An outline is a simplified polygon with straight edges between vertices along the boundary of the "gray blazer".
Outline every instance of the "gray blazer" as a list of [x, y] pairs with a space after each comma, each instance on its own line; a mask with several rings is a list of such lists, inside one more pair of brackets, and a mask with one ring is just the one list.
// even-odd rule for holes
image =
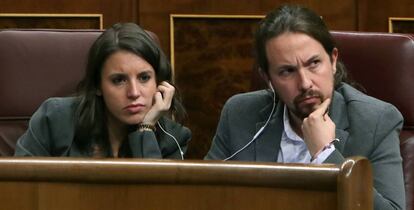
[[[70, 97], [65, 98], [51, 98], [45, 101], [34, 114], [31, 118], [28, 129], [19, 139], [16, 145], [15, 156], [69, 156], [74, 157], [91, 156], [91, 152], [82, 152], [74, 142], [74, 126], [75, 122], [74, 117], [74, 112], [76, 104], [76, 98]], [[141, 132], [136, 130], [130, 133], [128, 137], [128, 141], [121, 146], [121, 151], [124, 146], [126, 152], [126, 156], [142, 158], [163, 158], [180, 159], [181, 157], [178, 146], [173, 139], [158, 128], [156, 132], [148, 131]], [[189, 129], [163, 117], [159, 122], [165, 130], [176, 138], [184, 153], [187, 149], [187, 144], [191, 137], [191, 133]], [[112, 156], [112, 152], [109, 148], [103, 153], [107, 156]]]
[[[341, 164], [346, 157], [357, 155], [367, 157], [372, 164], [374, 179], [374, 209], [405, 209], [405, 194], [402, 167], [402, 160], [399, 147], [399, 134], [403, 124], [403, 118], [399, 111], [392, 105], [366, 95], [344, 83], [334, 92], [333, 101], [331, 105], [329, 115], [336, 125], [336, 137], [341, 140], [335, 144], [336, 150], [327, 158], [326, 163]], [[223, 108], [219, 124], [211, 147], [205, 159], [225, 159], [247, 144], [258, 130], [262, 127], [269, 116], [272, 106], [273, 94], [266, 90], [235, 95], [228, 100]], [[236, 155], [232, 160], [253, 161], [277, 161], [281, 138], [283, 131], [283, 110], [284, 104], [276, 98], [276, 110], [268, 125], [255, 142]]]

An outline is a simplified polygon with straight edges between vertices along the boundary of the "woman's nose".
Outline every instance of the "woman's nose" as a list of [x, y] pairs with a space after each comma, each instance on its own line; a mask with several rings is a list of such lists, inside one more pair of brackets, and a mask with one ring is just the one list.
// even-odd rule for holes
[[127, 90], [127, 96], [128, 98], [135, 99], [139, 97], [139, 92], [138, 87], [136, 83], [137, 82], [129, 82]]

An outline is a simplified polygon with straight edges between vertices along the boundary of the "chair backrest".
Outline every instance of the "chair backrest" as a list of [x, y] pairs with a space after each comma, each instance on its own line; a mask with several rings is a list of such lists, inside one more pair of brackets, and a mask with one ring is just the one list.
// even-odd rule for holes
[[344, 62], [352, 78], [366, 89], [367, 94], [385, 101], [389, 102], [397, 107], [404, 117], [404, 127], [400, 137], [402, 141], [414, 136], [414, 58], [414, 36], [409, 34], [372, 33], [364, 32], [331, 32], [338, 45], [340, 59]]
[[45, 99], [55, 96], [67, 96], [75, 92], [76, 86], [82, 77], [86, 66], [88, 50], [92, 44], [101, 33], [101, 31], [83, 30], [4, 30], [0, 32], [0, 96], [2, 103], [0, 103], [0, 155], [5, 156], [14, 154], [15, 143], [27, 128], [28, 121], [33, 113]]
[[[34, 112], [44, 100], [50, 97], [67, 96], [75, 93], [76, 87], [83, 76], [86, 68], [87, 56], [89, 49], [93, 43], [102, 32], [98, 30], [60, 30], [31, 29], [27, 30], [0, 30], [0, 99], [2, 102], [0, 104], [0, 156], [6, 156], [13, 155], [16, 141], [24, 132], [27, 128], [28, 121]], [[158, 44], [159, 42], [157, 37], [153, 32], [148, 32]]]
[[[349, 76], [366, 90], [367, 94], [388, 102], [396, 106], [400, 111], [404, 117], [404, 126], [400, 136], [401, 150], [404, 163], [404, 171], [407, 199], [407, 209], [413, 209], [414, 185], [414, 177], [412, 173], [414, 168], [414, 155], [409, 155], [414, 153], [413, 140], [414, 142], [414, 36], [410, 34], [401, 34], [358, 32], [331, 31], [331, 33], [336, 42], [339, 53], [339, 59], [344, 63], [348, 70]], [[252, 89], [259, 89], [266, 86], [255, 69], [253, 72]]]

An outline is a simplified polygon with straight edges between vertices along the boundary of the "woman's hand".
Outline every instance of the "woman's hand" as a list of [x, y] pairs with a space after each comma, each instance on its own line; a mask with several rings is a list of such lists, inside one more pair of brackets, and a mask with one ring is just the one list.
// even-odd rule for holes
[[158, 91], [155, 93], [154, 98], [154, 102], [151, 108], [146, 115], [142, 123], [145, 124], [155, 125], [156, 123], [162, 115], [166, 113], [170, 109], [173, 98], [175, 91], [175, 89], [172, 85], [165, 81], [162, 81], [158, 87]]
[[314, 111], [306, 118], [303, 121], [302, 125], [302, 129], [304, 140], [312, 157], [321, 150], [328, 144], [332, 142], [335, 138], [335, 128], [336, 126], [329, 116], [328, 113], [328, 109], [331, 100], [328, 98]]

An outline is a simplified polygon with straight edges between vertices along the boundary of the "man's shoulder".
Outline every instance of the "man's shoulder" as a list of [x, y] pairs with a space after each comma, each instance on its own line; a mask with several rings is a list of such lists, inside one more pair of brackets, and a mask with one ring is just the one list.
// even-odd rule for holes
[[268, 90], [257, 90], [259, 91], [255, 91], [237, 94], [229, 98], [226, 103], [226, 106], [235, 107], [246, 107], [255, 106], [266, 105], [272, 102], [273, 98], [273, 93]]
[[366, 94], [362, 92], [347, 84], [344, 84], [339, 88], [337, 90], [343, 97], [348, 110], [354, 113], [358, 112], [362, 112], [366, 114], [372, 113], [373, 114], [379, 114], [383, 111], [387, 109], [394, 110], [397, 112], [399, 112], [395, 106], [389, 103], [373, 97]]

